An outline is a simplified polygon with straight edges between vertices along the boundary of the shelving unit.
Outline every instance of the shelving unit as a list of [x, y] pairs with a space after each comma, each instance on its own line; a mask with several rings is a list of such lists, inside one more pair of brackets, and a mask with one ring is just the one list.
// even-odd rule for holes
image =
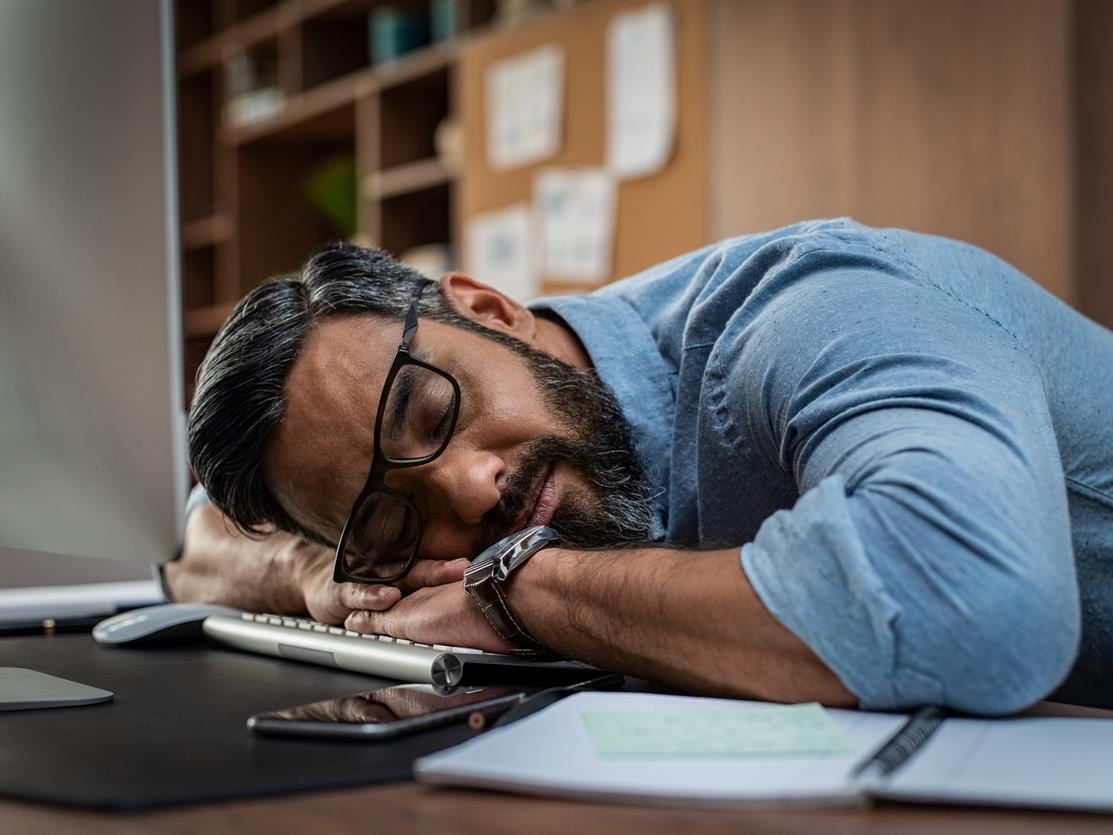
[[[493, 19], [495, 0], [456, 0], [457, 38], [418, 48], [388, 63], [371, 65], [368, 18], [379, 6], [428, 11], [428, 2], [371, 0], [176, 0], [182, 262], [187, 401], [191, 399], [195, 374], [212, 338], [243, 294], [273, 276], [295, 271], [316, 247], [344, 235], [312, 205], [306, 194], [308, 179], [331, 161], [347, 157], [354, 159], [359, 239], [401, 255], [414, 246], [455, 243], [454, 191], [458, 173], [451, 162], [437, 157], [434, 136], [439, 125], [456, 114], [457, 41], [481, 30]], [[260, 111], [234, 122], [228, 114], [229, 94], [241, 65], [258, 70], [271, 94]]]

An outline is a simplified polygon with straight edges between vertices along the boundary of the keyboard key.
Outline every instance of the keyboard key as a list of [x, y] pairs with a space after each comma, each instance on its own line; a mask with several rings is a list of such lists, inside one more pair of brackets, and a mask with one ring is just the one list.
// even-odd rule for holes
[[345, 634], [345, 630], [335, 626], [333, 627], [328, 627], [327, 630], [330, 633], [328, 634], [341, 635]]
[[254, 621], [255, 615], [244, 611], [241, 615], [241, 619], [247, 621]]
[[316, 632], [326, 633], [329, 629], [328, 627], [322, 624], [312, 624], [312, 630]]
[[303, 620], [299, 620], [297, 624], [297, 628], [305, 630], [312, 630], [312, 623], [308, 621]]

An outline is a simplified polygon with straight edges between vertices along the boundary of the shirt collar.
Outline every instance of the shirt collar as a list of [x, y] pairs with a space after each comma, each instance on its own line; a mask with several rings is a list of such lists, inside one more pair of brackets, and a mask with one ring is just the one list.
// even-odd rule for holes
[[661, 355], [657, 345], [644, 321], [625, 300], [595, 293], [591, 295], [574, 295], [539, 299], [528, 304], [533, 311], [550, 311], [560, 317], [576, 334], [584, 346], [600, 379], [613, 392], [630, 427], [634, 450], [642, 462], [653, 488], [654, 517], [652, 535], [653, 539], [664, 539], [666, 530], [667, 486], [669, 482], [672, 431], [675, 411], [675, 376]]

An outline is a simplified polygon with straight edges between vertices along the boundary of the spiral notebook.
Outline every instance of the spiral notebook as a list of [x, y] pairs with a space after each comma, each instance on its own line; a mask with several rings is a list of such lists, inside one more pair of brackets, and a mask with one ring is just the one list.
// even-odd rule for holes
[[677, 746], [669, 754], [627, 747], [614, 749], [591, 728], [593, 717], [628, 716], [626, 724], [642, 728], [655, 717], [676, 724], [678, 716], [686, 717], [684, 728], [702, 725], [737, 726], [740, 714], [779, 709], [766, 703], [634, 693], [591, 692], [574, 695], [537, 714], [416, 762], [415, 773], [420, 781], [581, 799], [668, 805], [863, 804], [874, 798], [929, 803], [981, 804], [1113, 812], [1113, 720], [1084, 718], [1025, 718], [991, 719], [946, 718], [932, 709], [912, 716], [844, 710], [824, 711], [842, 733], [842, 745], [823, 738], [812, 750], [772, 746], [743, 753]]

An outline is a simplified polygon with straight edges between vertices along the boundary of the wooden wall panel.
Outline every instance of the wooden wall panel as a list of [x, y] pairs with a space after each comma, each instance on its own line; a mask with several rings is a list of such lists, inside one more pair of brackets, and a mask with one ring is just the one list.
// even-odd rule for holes
[[716, 237], [769, 229], [806, 218], [848, 215], [872, 225], [898, 226], [967, 240], [1001, 255], [1068, 301], [1076, 301], [1072, 236], [1074, 213], [1072, 170], [1073, 134], [1070, 88], [1071, 4], [1048, 0], [715, 0], [710, 11], [712, 124], [709, 149], [711, 234]]
[[1113, 47], [1113, 3], [1108, 0], [1079, 0], [1076, 6], [1075, 32], [1078, 143], [1077, 148], [1077, 268], [1080, 310], [1107, 327], [1113, 328]]
[[[465, 152], [465, 161], [457, 211], [462, 222], [474, 215], [530, 199], [534, 173], [550, 166], [597, 166], [603, 164], [605, 152], [605, 46], [607, 22], [619, 10], [646, 5], [646, 0], [599, 0], [548, 16], [517, 29], [479, 38], [464, 47], [459, 66], [459, 85]], [[660, 174], [619, 184], [613, 277], [623, 277], [707, 242], [705, 71], [705, 0], [669, 0], [677, 15], [678, 106], [680, 114], [675, 151], [667, 167]], [[484, 91], [486, 69], [496, 61], [552, 42], [566, 49], [563, 146], [555, 157], [542, 163], [503, 172], [493, 170], [487, 165]], [[568, 289], [583, 290], [582, 286], [569, 287], [545, 281], [546, 293]]]

